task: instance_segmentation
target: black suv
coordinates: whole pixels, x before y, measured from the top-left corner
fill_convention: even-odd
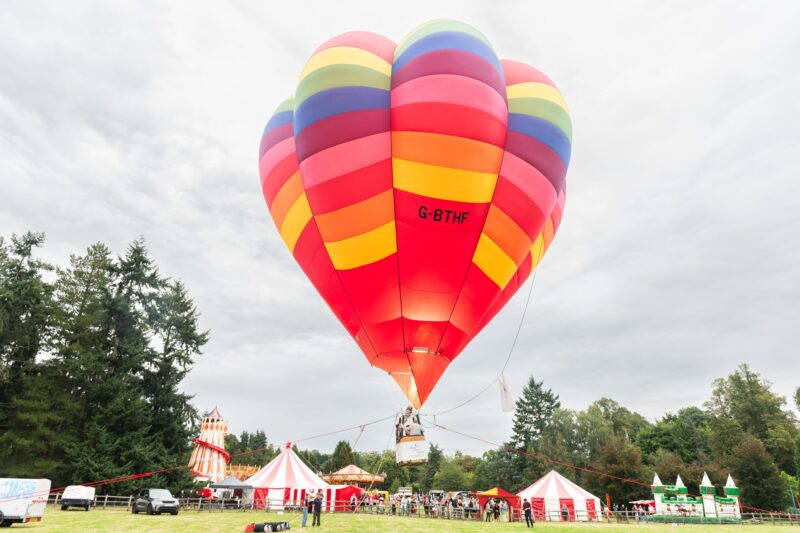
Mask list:
[[[179,503],[177,499],[172,496],[168,489],[149,488],[140,490],[136,495],[132,507],[132,513],[145,512],[150,515],[155,514],[160,514],[163,512],[168,512],[173,515],[177,515],[179,511]]]

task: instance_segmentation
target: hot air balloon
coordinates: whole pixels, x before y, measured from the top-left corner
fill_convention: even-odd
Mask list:
[[[260,143],[259,166],[263,194],[275,224],[289,251],[372,365],[390,374],[416,409],[424,403],[448,366],[508,301],[538,265],[560,225],[565,201],[565,178],[571,151],[571,122],[564,99],[552,81],[533,67],[511,60],[499,60],[488,40],[473,27],[456,21],[437,20],[416,28],[398,44],[377,34],[351,31],[321,44],[302,69],[294,96],[281,103],[267,124]]]

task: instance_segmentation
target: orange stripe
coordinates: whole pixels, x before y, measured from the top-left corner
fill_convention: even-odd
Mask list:
[[[391,221],[394,217],[393,198],[393,189],[389,189],[384,192],[362,201],[331,212],[316,216],[315,219],[324,242],[335,242],[368,232]]]
[[[503,149],[496,146],[471,139],[441,134],[405,131],[392,132],[392,154],[394,158],[402,159],[451,168],[490,173],[498,173],[503,155]]]
[[[483,232],[489,237],[519,266],[525,258],[529,252],[532,244],[528,236],[510,217],[494,204],[492,204],[489,209]]]
[[[274,199],[270,208],[270,212],[276,227],[280,228],[289,210],[296,200],[303,192],[303,187],[300,173],[298,169],[279,190]]]

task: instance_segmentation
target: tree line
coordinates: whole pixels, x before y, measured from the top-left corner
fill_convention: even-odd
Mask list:
[[[0,477],[48,477],[55,487],[166,469],[186,464],[192,437],[196,432],[198,417],[189,397],[178,389],[209,336],[199,328],[197,311],[184,284],[161,274],[141,239],[130,244],[124,254],[115,257],[101,242],[88,247],[82,254],[70,256],[68,267],[57,267],[42,260],[37,253],[44,242],[43,234],[29,233],[6,240],[0,237]],[[187,471],[179,469],[140,481],[129,481],[98,489],[125,494],[143,484],[165,483],[178,488],[192,485]]]
[[[731,375],[713,381],[710,398],[702,407],[692,406],[665,415],[654,422],[608,398],[602,398],[580,411],[564,409],[556,393],[531,377],[517,402],[510,439],[499,449],[492,449],[477,457],[457,452],[448,457],[435,443],[431,447],[427,464],[413,467],[397,467],[393,451],[353,451],[347,441],[340,441],[331,455],[314,450],[300,452],[300,456],[317,472],[332,472],[352,463],[372,473],[381,472],[386,476],[381,488],[394,492],[405,485],[423,493],[433,489],[452,490],[486,490],[498,485],[513,492],[523,489],[553,469],[604,499],[606,492],[615,504],[653,497],[649,487],[656,472],[665,484],[673,484],[679,474],[692,494],[700,494],[699,485],[705,471],[722,495],[721,487],[730,473],[742,491],[742,504],[769,511],[792,509],[790,494],[798,495],[798,473],[800,469],[800,434],[796,417],[787,407],[786,399],[772,392],[768,383],[746,365],[740,365]],[[793,401],[800,407],[799,387]],[[636,481],[640,484],[622,481],[618,478]],[[526,451],[527,455],[510,450]]]
[[[201,419],[180,386],[209,337],[199,326],[199,313],[183,283],[161,274],[142,240],[135,241],[118,257],[100,242],[71,257],[65,268],[49,264],[37,255],[45,237],[35,232],[0,240],[0,477],[48,477],[55,487],[185,466]],[[668,484],[680,475],[694,494],[705,470],[718,485],[731,473],[741,488],[744,505],[781,510],[790,505],[790,489],[797,496],[800,470],[800,430],[786,399],[772,392],[770,384],[744,364],[729,375],[713,382],[709,398],[702,406],[688,406],[652,422],[614,401],[604,397],[582,410],[563,409],[558,394],[531,377],[517,402],[510,437],[503,448],[490,450],[477,457],[457,452],[450,456],[433,444],[426,465],[403,468],[396,466],[393,451],[354,451],[346,441],[339,442],[334,451],[296,450],[315,471],[328,473],[351,463],[386,476],[383,488],[392,491],[407,485],[423,492],[433,489],[483,490],[498,485],[517,492],[553,468],[601,497],[607,493],[618,503],[647,497],[655,471]],[[278,453],[262,430],[227,436],[226,448],[233,454],[247,453],[236,462],[264,465]],[[162,484],[176,490],[193,487],[187,469],[177,468],[169,472],[99,488],[100,492],[127,493],[141,486]],[[800,387],[792,400],[800,410]],[[622,482],[618,478],[633,479],[646,486]]]

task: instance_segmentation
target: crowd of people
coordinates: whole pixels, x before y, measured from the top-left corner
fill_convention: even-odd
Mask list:
[[[509,507],[507,502],[502,499],[489,499],[484,506],[484,522],[505,522],[509,521]]]
[[[400,493],[389,496],[387,502],[383,496],[378,494],[372,495],[364,494],[357,507],[353,501],[351,506],[356,510],[378,514],[388,514],[402,516],[417,516],[431,518],[481,520],[492,522],[506,522],[510,520],[511,514],[511,508],[506,500],[499,498],[488,499],[482,507],[476,495],[463,491],[461,492],[420,494]]]

